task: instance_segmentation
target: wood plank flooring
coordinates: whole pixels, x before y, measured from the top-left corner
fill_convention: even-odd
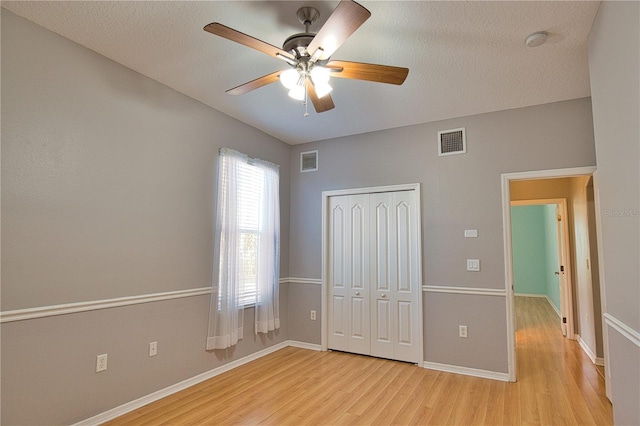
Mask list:
[[[518,382],[509,383],[429,370],[405,363],[337,352],[319,352],[289,347],[155,402],[107,423],[111,425],[189,425],[252,424],[267,425],[438,425],[442,424],[457,425],[608,425],[612,424],[612,407],[605,395],[603,378],[576,342],[564,339],[560,332],[558,317],[545,299],[540,298],[516,297]]]

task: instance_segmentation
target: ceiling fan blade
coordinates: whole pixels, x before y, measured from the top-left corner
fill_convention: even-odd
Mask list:
[[[408,68],[390,66],[337,60],[334,60],[327,63],[326,67],[335,70],[331,74],[332,77],[355,79],[399,85],[403,84],[409,72]]]
[[[324,51],[319,58],[320,60],[329,58],[371,15],[368,10],[356,2],[349,0],[342,0],[329,17],[327,21],[315,36],[307,49],[307,50],[312,57],[317,49],[320,48]]]
[[[327,94],[321,98],[318,97],[313,84],[307,78],[306,86],[308,95],[312,102],[317,113],[328,111],[336,107],[335,106],[331,97],[329,94]]]
[[[279,75],[283,72],[280,70],[258,78],[233,88],[226,91],[226,93],[233,95],[241,95],[249,92],[272,83],[278,81]]]
[[[202,28],[208,32],[257,50],[278,59],[283,59],[288,62],[293,61],[295,64],[295,57],[289,53],[277,47],[248,35],[228,27],[219,23],[211,23]]]

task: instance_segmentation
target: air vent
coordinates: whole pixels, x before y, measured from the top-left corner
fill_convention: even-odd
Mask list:
[[[444,156],[449,155],[466,153],[466,145],[465,128],[447,130],[438,132],[438,152],[439,156]]]
[[[318,170],[318,149],[313,151],[301,152],[300,157],[300,172],[310,172]]]

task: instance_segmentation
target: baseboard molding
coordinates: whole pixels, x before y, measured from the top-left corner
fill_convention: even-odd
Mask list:
[[[74,424],[74,426],[92,426],[104,423],[118,417],[151,403],[197,384],[272,353],[289,346],[302,347],[297,345],[313,345],[300,342],[285,341],[242,358],[228,363],[214,369],[185,380],[114,408],[102,413]]]
[[[595,354],[585,341],[582,339],[580,335],[576,334],[576,339],[578,343],[587,356],[589,357],[593,364],[597,364],[597,358]]]
[[[509,382],[509,374],[466,367],[431,362],[425,361],[423,365],[424,368],[445,372],[466,375],[476,377]]]
[[[605,366],[605,362],[604,358],[598,357],[596,357],[596,362],[594,363],[598,366],[602,366],[603,367]]]
[[[307,342],[291,341],[292,340],[288,341],[288,346],[305,349],[317,351],[321,351],[321,345],[317,344],[305,343]]]

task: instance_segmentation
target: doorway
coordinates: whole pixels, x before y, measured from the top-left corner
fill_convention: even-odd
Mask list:
[[[591,178],[596,171],[593,167],[502,174],[503,230],[505,253],[505,280],[507,295],[507,328],[509,371],[509,381],[517,381],[516,350],[515,303],[511,211],[511,201],[521,200],[567,198],[567,223],[569,230],[568,246],[570,252],[568,258],[573,266],[564,270],[569,278],[566,288],[568,296],[573,303],[567,310],[567,337],[576,339],[583,350],[596,365],[600,360],[607,364],[608,360],[596,357],[595,350],[597,341],[606,349],[607,345],[600,326],[595,325],[593,319],[601,315],[600,299],[593,296],[602,290],[597,279],[597,268],[593,268],[592,262],[599,262],[595,247],[597,230],[588,231],[593,225],[593,215],[589,213],[589,198],[587,194],[590,189],[593,194],[593,187],[589,188],[592,182]],[[537,184],[537,192],[524,194],[518,188],[514,187],[514,183],[522,183],[525,188]],[[606,364],[605,372],[609,370]]]
[[[567,201],[566,197],[555,199],[535,199],[511,201],[512,247],[514,290],[515,296],[538,297],[544,298],[558,315],[558,327],[564,337],[574,339],[572,284]],[[517,181],[511,184],[518,185]]]

